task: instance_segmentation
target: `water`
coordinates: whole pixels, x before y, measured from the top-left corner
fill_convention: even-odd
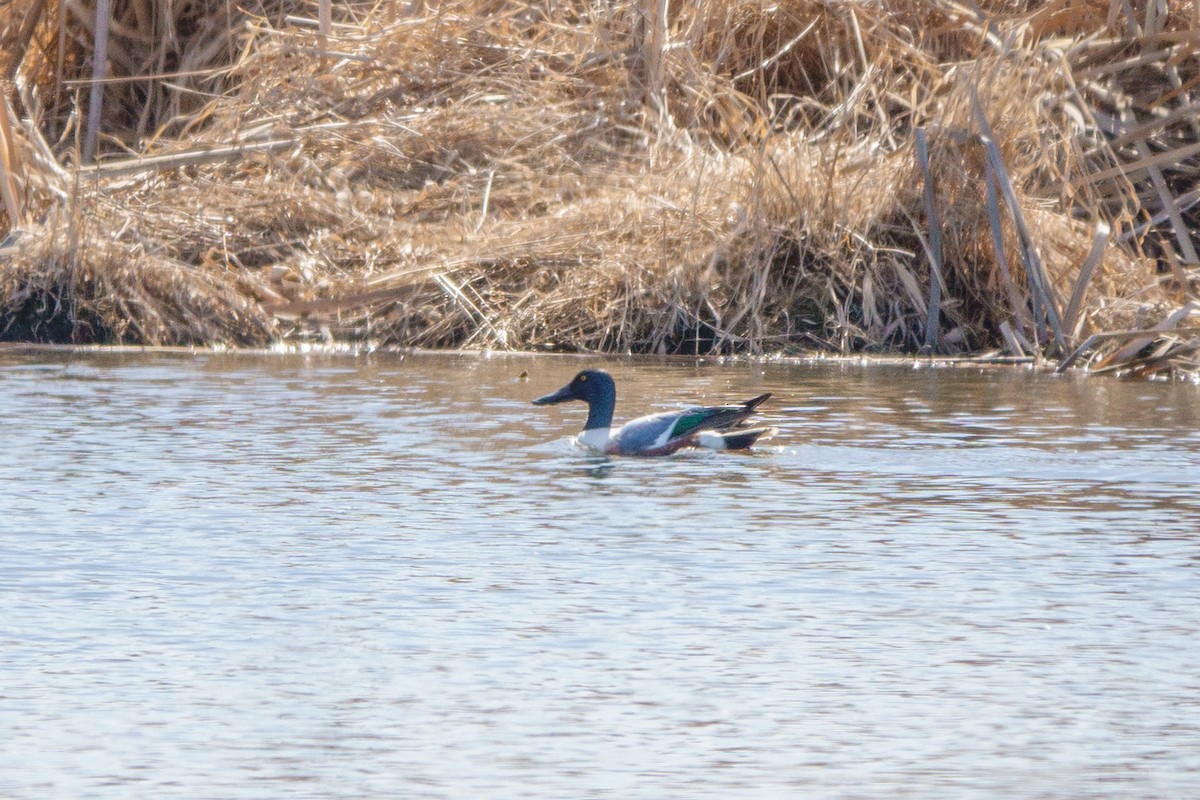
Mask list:
[[[688,400],[735,400],[772,390],[765,413],[780,435],[754,455],[693,452],[659,460],[602,460],[571,446],[585,409],[576,404],[534,409],[528,401],[565,383],[582,362],[566,358],[61,354],[0,352],[0,731],[0,797],[432,797],[1180,798],[1200,796],[1200,397],[1197,386],[1038,375],[1027,371],[814,365],[606,362],[619,381],[618,420]]]

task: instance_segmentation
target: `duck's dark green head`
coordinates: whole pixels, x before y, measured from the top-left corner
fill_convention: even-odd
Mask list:
[[[555,392],[532,401],[534,405],[550,405],[575,400],[591,403],[615,403],[615,386],[612,378],[607,372],[600,370],[584,370],[577,374],[569,384]]]
[[[615,384],[610,375],[602,370],[584,370],[577,374],[569,384],[555,392],[531,401],[536,405],[549,405],[575,400],[586,402],[589,407],[589,414],[585,426],[585,430],[610,427],[616,400]]]

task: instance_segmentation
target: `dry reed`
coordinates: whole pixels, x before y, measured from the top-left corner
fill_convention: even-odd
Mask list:
[[[6,65],[0,124],[0,199],[12,242],[0,251],[0,323],[7,338],[248,344],[318,335],[404,345],[657,352],[936,351],[989,351],[1151,371],[1187,364],[1198,343],[1187,322],[1195,306],[1200,22],[1177,8],[1109,0],[1047,4],[832,0],[552,3],[499,0],[334,4],[274,1],[245,5],[113,0],[102,91],[91,93],[97,28],[78,5],[26,0],[0,8]],[[1157,329],[1142,336],[1095,338],[1096,333]],[[917,159],[916,131],[925,132],[927,158]]]

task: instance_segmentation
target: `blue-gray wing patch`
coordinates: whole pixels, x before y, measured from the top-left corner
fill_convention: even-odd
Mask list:
[[[674,424],[679,412],[665,412],[637,418],[628,422],[612,434],[612,439],[621,452],[637,452],[655,448],[665,442],[664,435]]]

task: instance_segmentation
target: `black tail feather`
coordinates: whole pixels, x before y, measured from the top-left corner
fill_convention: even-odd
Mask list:
[[[704,422],[702,429],[723,431],[744,425],[753,414],[757,406],[766,401],[772,394],[766,393],[739,404],[711,408],[714,413]]]
[[[771,393],[765,393],[746,401],[742,404],[746,409],[748,411],[752,411],[772,396]]]

